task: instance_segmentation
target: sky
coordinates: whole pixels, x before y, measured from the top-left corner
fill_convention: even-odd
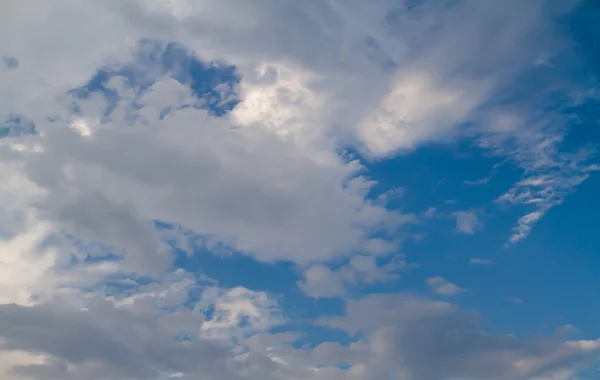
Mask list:
[[[21,0],[0,2],[0,283],[0,379],[13,380],[592,380],[600,378],[600,221],[600,159],[600,4],[593,0],[53,0]]]

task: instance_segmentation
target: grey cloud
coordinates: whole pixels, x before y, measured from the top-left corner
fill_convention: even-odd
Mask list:
[[[208,379],[241,379],[232,360],[234,354],[215,342],[197,337],[197,332],[203,324],[203,313],[182,306],[182,301],[176,302],[169,312],[161,311],[178,293],[178,288],[146,286],[140,289],[130,304],[117,307],[115,303],[101,297],[75,293],[48,303],[27,307],[10,304],[0,305],[0,351],[18,351],[48,356],[44,363],[14,366],[11,370],[12,374],[37,380],[55,379],[81,380],[90,378],[103,379],[161,380],[172,374],[181,373],[194,377],[200,374]],[[183,342],[176,338],[184,331],[190,332],[192,341]],[[85,308],[75,307],[82,302]]]
[[[447,380],[459,378],[469,378],[485,380],[545,378],[553,373],[567,373],[564,377],[557,377],[566,380],[573,371],[596,360],[600,346],[599,341],[585,342],[571,341],[565,342],[556,337],[547,338],[541,337],[521,340],[509,335],[484,333],[480,328],[479,317],[462,311],[452,304],[434,301],[408,295],[372,295],[360,300],[349,301],[346,318],[330,320],[328,324],[349,330],[350,332],[359,331],[367,336],[371,347],[388,369],[388,373],[397,373],[398,378],[410,380]]]
[[[353,179],[351,185],[344,186],[352,175],[352,165],[346,165],[337,157],[331,157],[329,163],[321,164],[305,152],[273,135],[255,128],[231,129],[228,121],[212,118],[204,111],[190,108],[177,111],[163,120],[154,119],[153,106],[149,104],[139,112],[152,127],[138,123],[128,126],[124,123],[97,127],[92,136],[81,136],[65,127],[50,125],[44,128],[43,152],[29,155],[27,169],[30,178],[49,192],[43,208],[48,210],[48,218],[134,249],[147,252],[151,261],[160,261],[156,239],[146,225],[153,219],[180,224],[195,231],[232,243],[234,247],[252,254],[262,260],[285,259],[303,263],[345,254],[354,249],[371,247],[368,236],[373,229],[394,229],[409,218],[366,200],[363,196],[371,184],[360,178]],[[172,80],[155,86],[174,86],[185,93],[185,88]],[[167,96],[163,103],[168,104],[173,99]]]
[[[162,379],[169,374],[180,373],[183,379],[205,378],[218,380],[297,379],[317,380],[327,378],[365,380],[373,377],[407,380],[449,380],[459,378],[471,378],[481,380],[530,380],[554,376],[558,379],[567,380],[571,374],[597,360],[600,341],[563,341],[561,336],[518,339],[511,335],[486,333],[480,329],[480,317],[463,311],[454,305],[405,294],[373,295],[348,302],[345,316],[321,320],[325,325],[345,330],[352,335],[356,334],[356,341],[348,345],[325,341],[315,347],[294,348],[291,344],[300,336],[294,333],[272,334],[267,332],[239,341],[234,350],[246,347],[243,360],[234,360],[234,352],[219,347],[211,342],[194,337],[186,345],[173,339],[178,331],[197,328],[203,323],[201,314],[181,308],[171,314],[157,313],[156,294],[148,298],[148,302],[136,303],[124,308],[116,308],[113,303],[98,298],[87,304],[87,310],[81,310],[56,302],[30,307],[0,304],[0,350],[18,350],[49,355],[45,363],[13,367],[12,372],[35,380],[50,379],[82,380],[87,378],[102,379],[117,378],[139,380]],[[348,369],[339,369],[337,365],[348,365]]]
[[[305,278],[297,283],[300,289],[305,292],[308,296],[316,298],[337,297],[345,296],[362,287],[381,282],[381,283],[395,279],[399,277],[401,272],[407,269],[408,265],[403,256],[399,255],[392,261],[383,265],[378,265],[376,257],[359,255],[351,258],[348,263],[334,270],[324,265],[313,265],[306,269],[303,274]]]
[[[99,362],[119,369],[120,375],[142,377],[156,377],[157,373],[156,369],[144,362],[139,354],[124,345],[90,322],[93,318],[90,313],[71,313],[44,307],[23,307],[9,304],[0,306],[0,335],[3,339],[2,350],[21,350],[33,352],[43,352],[75,364],[90,362]]]
[[[150,220],[141,220],[131,208],[126,205],[114,204],[100,194],[86,194],[67,204],[61,204],[57,202],[47,203],[44,216],[50,220],[64,221],[64,231],[85,240],[98,241],[104,244],[114,244],[117,251],[121,248],[124,252],[123,271],[154,274],[159,273],[170,265],[169,251],[160,241],[160,237]]]

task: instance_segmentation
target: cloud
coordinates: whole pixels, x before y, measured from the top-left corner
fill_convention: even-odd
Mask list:
[[[12,304],[0,304],[0,324],[4,327],[0,335],[0,352],[13,353],[5,373],[16,378],[49,379],[106,379],[110,378],[161,379],[179,372],[192,377],[202,373],[210,378],[237,379],[242,375],[233,368],[235,352],[228,349],[231,345],[239,346],[237,339],[242,339],[281,323],[282,319],[277,303],[264,294],[239,287],[231,289],[220,289],[209,285],[199,286],[194,277],[181,270],[162,277],[161,282],[139,283],[125,288],[106,285],[92,293],[71,288],[65,293],[37,305],[23,306]],[[20,352],[24,353],[21,360],[14,356]]]
[[[477,180],[466,180],[465,179],[464,184],[472,186],[485,185],[490,181],[492,177],[490,176],[491,177],[487,177]]]
[[[484,265],[491,264],[492,262],[492,261],[488,259],[478,258],[470,258],[469,260],[469,264],[480,265]]]
[[[338,157],[331,156],[324,160],[264,130],[254,128],[232,129],[229,119],[211,117],[207,111],[190,107],[171,112],[164,118],[159,117],[161,110],[194,101],[188,88],[169,78],[155,83],[137,99],[138,121],[129,122],[115,118],[109,123],[97,125],[88,137],[61,125],[62,121],[38,126],[43,135],[34,141],[42,147],[39,152],[23,152],[27,176],[47,194],[38,204],[43,218],[78,236],[98,240],[122,250],[131,268],[155,270],[168,264],[151,224],[153,220],[177,223],[200,234],[213,237],[265,261],[282,259],[303,263],[344,255],[356,249],[370,250],[374,245],[367,236],[376,230],[391,231],[411,219],[364,199],[372,184],[360,175],[361,167],[355,162],[345,163]],[[110,115],[131,112],[131,100],[122,100]],[[93,99],[81,101],[82,105],[95,106]]]
[[[264,331],[285,321],[277,303],[264,292],[254,292],[242,287],[238,287],[224,291],[220,290],[218,295],[213,295],[208,291],[200,305],[210,304],[210,317],[201,326],[202,336],[211,339],[231,339],[258,331]],[[210,299],[215,296],[215,300]]]
[[[483,222],[480,221],[477,215],[474,212],[460,211],[452,214],[456,219],[456,226],[457,230],[465,234],[473,235],[477,230],[483,229]]]
[[[518,219],[517,225],[513,228],[513,232],[509,239],[509,243],[515,243],[526,237],[530,232],[535,224],[552,208],[562,203],[565,196],[574,191],[575,187],[587,179],[590,173],[598,169],[592,165],[585,165],[585,161],[591,156],[591,152],[583,151],[571,158],[560,158],[556,162],[549,157],[547,152],[540,152],[537,159],[526,163],[535,167],[539,174],[529,176],[518,182],[507,192],[498,198],[497,202],[533,206],[535,211],[529,212]],[[522,158],[527,161],[532,158]]]
[[[437,276],[435,277],[431,277],[426,280],[426,282],[432,289],[436,294],[448,296],[453,296],[464,292],[466,290],[456,285],[441,277]]]
[[[325,322],[353,333],[359,331],[366,337],[372,350],[370,358],[365,358],[365,379],[383,373],[398,378],[410,380],[467,378],[488,379],[531,379],[554,378],[565,380],[571,378],[576,368],[594,360],[600,347],[599,341],[562,341],[556,338],[538,338],[527,340],[520,340],[510,335],[486,333],[480,330],[479,317],[464,312],[449,303],[429,300],[413,296],[399,294],[395,295],[371,295],[359,300],[349,301],[346,316]]]
[[[350,282],[354,280],[354,273],[346,267],[334,272],[326,266],[322,265],[313,265],[306,270],[303,275],[304,279],[298,282],[298,287],[303,290],[306,294],[316,298],[325,297],[334,297],[344,295],[347,291],[344,285],[344,282]]]
[[[249,8],[234,1],[205,0],[200,3],[128,0],[81,3],[76,0],[62,0],[39,11],[43,18],[28,11],[39,6],[32,0],[3,6],[2,36],[19,35],[18,39],[6,37],[0,39],[0,49],[20,63],[2,82],[0,120],[14,114],[27,114],[35,123],[43,123],[49,115],[63,112],[56,109],[55,98],[64,96],[64,92],[85,83],[99,68],[126,62],[135,56],[139,40],[176,41],[210,61],[227,59],[244,79],[239,86],[241,102],[231,114],[233,125],[263,128],[302,148],[312,147],[312,158],[328,161],[337,147],[353,142],[358,149],[381,158],[410,150],[430,142],[444,142],[459,137],[476,138],[479,146],[514,163],[532,177],[560,170],[560,183],[571,183],[550,189],[561,198],[585,178],[587,155],[571,156],[560,151],[559,146],[569,125],[561,111],[546,113],[557,90],[567,98],[585,99],[589,85],[570,75],[571,81],[550,80],[571,72],[570,67],[535,65],[541,57],[570,57],[574,55],[555,21],[571,10],[577,1],[566,0],[551,4],[541,0],[526,2],[512,0],[508,7],[468,0],[442,4],[427,0],[414,7],[386,0],[368,3],[315,2],[299,7],[266,0]],[[517,84],[522,75],[530,75],[531,70],[553,83],[552,88],[521,89]],[[518,222],[511,242],[527,234],[533,222],[531,216]],[[542,214],[557,202],[548,200],[534,211]],[[517,186],[508,192],[523,193],[532,188]],[[245,17],[233,16],[240,13],[243,8]]]
[[[411,380],[464,378],[493,379],[507,378],[522,379],[546,378],[552,374],[563,373],[557,379],[567,380],[576,369],[594,359],[600,347],[599,341],[564,341],[556,337],[521,340],[509,335],[484,333],[480,328],[479,317],[462,311],[453,304],[403,294],[373,295],[349,302],[343,316],[320,320],[322,325],[347,331],[350,335],[360,331],[362,338],[347,345],[327,341],[314,347],[295,347],[291,344],[299,337],[295,334],[262,332],[233,342],[232,351],[194,333],[205,324],[203,315],[185,307],[177,307],[177,299],[186,295],[185,277],[165,285],[141,290],[137,296],[109,299],[72,296],[69,301],[77,303],[54,302],[30,307],[0,305],[0,320],[5,327],[1,332],[3,350],[13,350],[13,364],[8,374],[17,378],[80,380],[85,378],[106,379],[110,378],[161,379],[170,376],[192,380],[201,374],[210,379],[271,379],[302,378],[313,380],[328,378],[351,379],[367,379],[387,373],[397,378]],[[248,293],[239,289],[223,292],[230,295]],[[175,339],[183,333],[186,339]]]
[[[511,297],[507,299],[509,300],[509,302],[516,304],[521,304],[525,302],[520,298],[516,297]]]
[[[413,9],[396,9],[388,38],[397,38],[404,44],[406,53],[402,58],[390,89],[363,124],[361,136],[375,155],[389,154],[399,149],[411,149],[421,143],[429,141],[438,141],[453,137],[461,133],[461,124],[473,119],[506,83],[511,83],[518,74],[532,64],[541,47],[542,36],[551,33],[553,28],[550,10],[545,2],[537,1],[526,3],[513,1],[509,8],[501,8],[496,5],[471,1],[463,1],[447,6],[428,1]],[[495,47],[493,57],[482,54],[491,44]],[[477,15],[475,20],[467,24],[462,21],[473,15]]]
[[[399,272],[407,269],[409,265],[401,256],[396,258],[392,261],[383,265],[378,265],[375,257],[359,255],[350,259],[348,263],[334,270],[324,265],[315,265],[311,266],[304,271],[302,280],[298,282],[298,287],[308,295],[315,298],[332,297],[338,297],[346,295],[353,290],[353,288],[392,280],[399,277]]]
[[[572,57],[571,44],[554,24],[577,2],[515,1],[498,3],[475,1],[401,3],[392,0],[283,2],[276,0],[247,3],[230,0],[171,1],[155,0],[59,0],[51,2],[23,0],[0,3],[0,49],[2,53],[0,99],[0,324],[0,377],[8,379],[80,380],[198,378],[226,380],[343,379],[569,379],[597,356],[599,341],[564,341],[555,337],[526,340],[481,331],[476,318],[453,305],[402,294],[371,296],[348,301],[346,314],[318,327],[342,329],[353,342],[320,341],[316,346],[297,344],[303,332],[294,329],[306,321],[288,320],[277,295],[238,286],[224,288],[200,275],[173,268],[176,255],[154,224],[164,222],[265,262],[290,261],[304,272],[298,286],[310,297],[346,296],[371,285],[396,278],[406,265],[403,257],[381,266],[382,256],[396,253],[401,239],[400,229],[416,218],[387,208],[387,202],[400,198],[397,190],[372,200],[373,182],[361,162],[339,152],[351,147],[367,159],[384,159],[428,145],[468,137],[489,154],[500,156],[523,171],[523,177],[497,200],[526,207],[509,241],[522,240],[549,209],[556,206],[598,167],[588,164],[594,149],[561,150],[570,126],[567,110],[593,96],[572,73],[586,71],[556,64],[554,57]],[[471,235],[483,226],[475,213],[462,211],[455,214],[458,230]],[[450,296],[466,291],[439,276],[426,280],[435,293]],[[211,72],[207,93],[202,94],[187,72],[193,63]],[[520,78],[536,74],[550,87],[522,88]],[[423,214],[424,219],[437,216],[434,208]],[[274,328],[295,330],[276,334]]]
[[[437,208],[433,207],[429,207],[421,214],[423,219],[427,220],[431,220],[434,219],[439,216],[439,212]]]

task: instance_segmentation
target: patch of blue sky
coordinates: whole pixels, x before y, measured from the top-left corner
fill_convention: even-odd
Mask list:
[[[431,276],[441,276],[466,289],[466,293],[451,300],[463,306],[480,312],[487,317],[483,321],[487,331],[510,331],[520,335],[551,332],[557,326],[572,321],[588,328],[600,309],[590,312],[580,309],[583,298],[592,305],[598,294],[597,280],[600,265],[592,253],[599,247],[589,247],[581,258],[572,262],[572,247],[578,244],[570,239],[573,244],[556,244],[554,236],[578,236],[584,232],[560,230],[562,213],[575,218],[586,209],[584,205],[568,207],[589,198],[600,185],[597,178],[592,178],[579,187],[577,197],[567,198],[563,206],[552,210],[534,229],[529,237],[515,246],[505,247],[504,244],[516,219],[526,210],[524,206],[507,206],[493,202],[522,176],[522,170],[509,163],[502,164],[502,158],[492,156],[468,142],[449,145],[433,145],[418,149],[411,154],[368,164],[368,174],[379,183],[373,191],[378,194],[394,188],[405,188],[404,195],[395,203],[406,212],[420,213],[432,206],[436,208],[436,215],[423,222],[426,236],[404,242],[402,249],[409,261],[417,263],[420,267],[405,272],[398,281],[378,285],[382,291],[412,291],[433,296],[423,280]],[[458,233],[452,211],[481,209],[480,219],[484,224],[483,229],[471,235]],[[484,258],[492,261],[492,265],[468,265],[470,257]],[[556,296],[564,305],[562,316],[555,317]],[[585,224],[591,230],[599,228],[597,221],[591,220]],[[480,185],[469,185],[464,182],[490,178]],[[523,298],[524,304],[509,303],[509,297]],[[592,235],[581,236],[581,241],[594,241]],[[581,222],[569,224],[574,230]]]
[[[291,346],[297,349],[308,349],[313,348],[324,342],[335,342],[347,346],[352,343],[365,338],[360,333],[350,334],[347,330],[321,325],[318,320],[308,321],[302,321],[292,320],[282,325],[271,328],[269,332],[276,334],[279,333],[296,333],[297,337],[290,342]]]
[[[253,291],[264,292],[277,301],[286,319],[285,323],[269,329],[272,333],[285,332],[300,332],[301,336],[293,344],[298,348],[306,345],[315,346],[324,341],[334,341],[345,344],[357,340],[341,330],[315,325],[315,321],[324,316],[341,316],[344,312],[344,303],[341,298],[327,298],[315,299],[307,296],[296,284],[301,278],[298,268],[287,262],[266,263],[258,261],[247,255],[229,250],[219,253],[202,245],[194,246],[190,252],[178,248],[179,241],[171,241],[175,253],[174,270],[183,269],[188,273],[206,276],[215,281],[218,286],[226,289],[240,286]],[[198,277],[197,286],[188,290],[189,294],[185,304],[192,309],[201,298],[205,287],[201,284],[202,278]],[[211,319],[215,311],[214,306],[208,305],[201,311],[207,319]],[[157,228],[162,230],[177,229],[177,227],[157,221]],[[188,235],[191,240],[195,241],[196,237]]]
[[[119,99],[118,93],[113,89],[107,87],[109,80],[114,77],[123,77],[134,90],[137,97],[141,96],[155,81],[164,76],[168,76],[190,87],[193,94],[200,100],[197,107],[206,109],[215,116],[224,116],[234,108],[239,102],[236,90],[241,78],[235,67],[221,62],[204,62],[197,56],[180,45],[175,43],[163,43],[159,41],[144,40],[139,43],[139,48],[133,61],[125,64],[109,65],[98,71],[86,84],[69,92],[75,99],[87,99],[91,94],[96,93],[102,94],[109,104],[105,111],[105,116],[109,115],[115,108]],[[75,104],[73,111],[78,113],[78,108]],[[169,113],[167,108],[163,114]]]
[[[73,252],[71,255],[70,265],[74,266],[96,264],[111,261],[123,261],[123,256],[115,252],[111,247],[101,243],[80,240],[69,234],[54,234],[45,239],[41,244],[44,247],[50,247],[54,245],[69,245],[73,247]]]
[[[590,334],[600,334],[600,329],[596,322],[600,316],[598,277],[600,279],[600,243],[596,237],[600,227],[596,214],[589,211],[600,209],[598,193],[600,186],[600,178],[595,175],[578,187],[577,196],[567,197],[562,205],[550,211],[539,223],[527,239],[514,247],[507,253],[510,257],[495,268],[492,278],[480,279],[478,286],[484,286],[496,276],[499,282],[502,275],[512,281],[504,281],[503,286],[506,291],[519,294],[525,301],[521,317],[525,319],[521,322],[533,326],[536,320],[563,324],[570,323]]]
[[[407,155],[402,155],[389,159],[366,163],[368,176],[378,183],[372,190],[372,198],[388,191],[400,188],[404,189],[402,196],[389,204],[390,208],[401,207],[405,212],[418,214],[425,211],[431,207],[454,209],[468,209],[478,207],[495,199],[503,192],[496,187],[484,186],[480,188],[465,186],[465,181],[474,181],[493,176],[492,180],[503,183],[508,186],[518,177],[517,173],[505,173],[505,169],[500,166],[500,173],[494,173],[494,166],[502,162],[502,158],[492,157],[484,151],[473,145],[472,141],[463,140],[454,144],[433,144],[419,148]]]
[[[20,116],[13,116],[0,123],[0,138],[11,137],[16,137],[26,135],[34,135],[38,133],[35,128],[35,124],[31,122]]]
[[[573,150],[573,147],[585,146],[592,149],[600,143],[600,91],[595,98],[589,98],[581,103],[566,110],[572,116],[570,122],[570,128],[566,135],[560,147],[565,150]]]
[[[6,70],[13,70],[18,68],[19,66],[19,62],[16,58],[8,56],[3,56],[2,59],[2,67]]]
[[[116,252],[112,247],[99,243],[79,240],[68,234],[53,234],[39,243],[42,248],[50,248],[53,246],[64,246],[69,245],[73,247],[73,251],[70,256],[68,262],[62,265],[62,270],[67,270],[92,266],[104,263],[119,263],[124,260],[124,256]],[[89,286],[80,290],[92,292],[100,290],[107,296],[124,296],[138,293],[141,288],[157,281],[149,276],[121,272],[116,273],[107,274],[100,283]]]
[[[565,22],[566,26],[577,46],[580,53],[578,57],[580,61],[583,65],[590,66],[592,70],[596,73],[596,80],[600,70],[600,28],[598,28],[598,19],[600,19],[600,7],[596,1],[592,0],[580,1],[576,9]]]
[[[292,264],[283,262],[273,263],[260,262],[244,254],[238,253],[232,253],[224,255],[215,254],[203,249],[197,249],[191,255],[179,250],[174,264],[175,268],[180,268],[192,273],[201,273],[215,280],[222,288],[230,288],[241,286],[251,290],[264,292],[278,298],[287,316],[292,319],[311,319],[325,314],[339,315],[342,311],[342,302],[338,299],[322,299],[316,300],[308,297],[297,287],[296,282],[301,279],[297,269]]]

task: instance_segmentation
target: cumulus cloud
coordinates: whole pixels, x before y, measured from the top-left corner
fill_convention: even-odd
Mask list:
[[[348,302],[346,315],[321,322],[355,337],[353,343],[322,342],[315,347],[296,345],[300,332],[273,333],[288,320],[275,296],[243,287],[226,288],[173,266],[175,256],[155,223],[170,223],[264,262],[288,261],[304,269],[298,285],[309,297],[344,296],[356,288],[394,279],[407,265],[402,257],[381,266],[378,258],[397,251],[400,242],[396,231],[416,218],[388,208],[387,202],[402,195],[397,190],[372,200],[373,182],[360,162],[338,153],[349,146],[376,160],[411,151],[425,144],[463,137],[474,138],[478,146],[519,166],[525,174],[497,201],[532,207],[517,223],[510,242],[524,238],[549,209],[557,205],[598,167],[587,164],[593,150],[566,153],[560,150],[568,127],[562,108],[550,113],[549,89],[511,89],[528,70],[552,70],[546,80],[570,68],[536,64],[569,51],[554,23],[577,2],[532,0],[497,3],[467,0],[453,2],[333,1],[285,2],[274,0],[247,3],[230,0],[170,1],[156,0],[25,0],[0,3],[0,172],[4,181],[0,189],[0,377],[8,379],[234,379],[374,379],[426,380],[468,378],[493,379],[569,379],[598,353],[599,341],[524,340],[481,332],[476,319],[450,304],[404,295],[370,296]],[[200,97],[184,71],[199,56],[207,69],[227,68],[234,81],[208,79],[211,93]],[[455,213],[458,230],[471,235],[482,227],[477,215],[471,212]],[[568,99],[586,99],[582,83],[547,81]],[[438,295],[455,295],[465,290],[439,276],[426,281]],[[234,109],[218,114],[211,106]],[[175,45],[175,58],[164,54]],[[435,208],[422,217],[435,218]]]
[[[180,224],[198,233],[214,237],[266,261],[282,259],[303,263],[345,254],[354,249],[370,249],[369,235],[374,229],[392,230],[409,219],[363,198],[371,184],[360,176],[360,167],[356,162],[344,163],[340,158],[318,161],[299,148],[259,129],[232,129],[228,120],[211,117],[206,111],[189,107],[160,118],[160,111],[169,106],[181,106],[167,94],[186,94],[186,88],[174,80],[165,80],[154,84],[137,102],[141,106],[139,121],[131,123],[118,120],[99,126],[90,138],[57,124],[39,127],[45,137],[40,139],[41,151],[25,153],[27,176],[47,193],[40,206],[46,219],[57,222],[71,233],[93,237],[124,249],[128,258],[143,252],[159,264],[161,253],[149,222],[156,220]],[[147,99],[157,96],[164,102],[158,105]],[[141,267],[139,259],[134,266]]]

